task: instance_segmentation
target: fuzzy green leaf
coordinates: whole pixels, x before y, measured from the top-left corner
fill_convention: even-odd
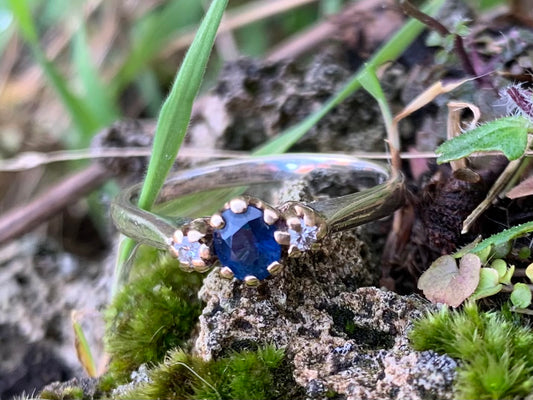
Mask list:
[[[521,283],[516,283],[512,292],[510,296],[510,299],[514,307],[522,309],[527,308],[531,304],[532,298],[532,294],[530,289],[527,284]]]
[[[485,251],[488,247],[499,246],[511,241],[517,238],[525,235],[533,231],[533,220],[516,226],[503,231],[489,237],[490,238],[485,239],[478,244],[474,247],[469,249],[469,252],[476,254]],[[461,248],[456,254],[459,254],[463,252]]]
[[[418,282],[418,288],[422,290],[427,298],[434,303],[443,303],[453,307],[457,307],[474,292],[479,283],[481,263],[479,257],[473,254],[466,254],[460,261],[458,270],[456,260],[451,256],[447,255],[440,257],[432,263],[428,270],[423,273]]]
[[[103,83],[93,63],[91,56],[86,33],[85,21],[80,17],[80,27],[74,36],[72,44],[74,66],[76,67],[77,73],[83,86],[84,93],[83,100],[92,113],[98,120],[101,126],[105,126],[113,122],[120,114],[118,108],[112,100],[108,89]]]
[[[465,157],[475,152],[492,151],[501,151],[509,160],[513,160],[517,159],[524,154],[527,144],[528,129],[530,128],[530,124],[528,120],[519,116],[501,118],[487,123],[445,142],[437,148],[435,152],[438,156],[437,162],[440,164]]]
[[[503,286],[499,282],[499,276],[498,271],[492,268],[481,268],[480,273],[480,277],[478,286],[470,298],[473,300],[475,300],[491,296],[501,291]]]

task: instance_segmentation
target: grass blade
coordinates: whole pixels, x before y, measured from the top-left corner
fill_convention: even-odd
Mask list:
[[[84,18],[80,18],[80,27],[76,33],[72,44],[73,52],[73,61],[84,90],[84,102],[98,120],[102,126],[106,126],[118,118],[120,113],[117,106],[111,99],[108,89],[104,86],[92,61],[87,40],[85,22]]]
[[[171,167],[174,162],[180,146],[185,136],[191,115],[193,102],[199,90],[219,25],[228,0],[213,0],[208,11],[197,32],[196,36],[187,53],[178,72],[169,96],[162,107],[159,117],[153,144],[153,150],[145,180],[139,197],[138,206],[143,209],[148,210],[152,207]],[[135,244],[131,239],[126,239],[121,248],[115,273],[115,281],[113,287],[113,292],[117,290],[118,283],[117,278],[126,275],[122,269],[124,261],[128,258]]]
[[[174,0],[144,18],[140,21],[136,27],[137,32],[133,32],[132,46],[130,51],[113,80],[111,91],[115,97],[119,95],[121,91],[145,69],[155,56],[163,47],[180,29],[198,23],[203,11],[200,0]]]
[[[101,124],[84,103],[70,91],[64,79],[59,73],[55,67],[46,57],[40,46],[36,27],[32,18],[27,0],[8,0],[10,8],[18,23],[22,35],[29,45],[37,61],[41,67],[50,83],[60,98],[63,104],[67,110],[74,124],[81,135],[71,145],[78,147],[87,145],[93,133],[101,127]]]

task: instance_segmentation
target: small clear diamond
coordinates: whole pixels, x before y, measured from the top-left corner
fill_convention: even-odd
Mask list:
[[[173,245],[178,255],[178,259],[182,264],[191,265],[193,260],[200,259],[200,251],[201,243],[197,242],[190,242],[185,235],[182,240],[182,243],[174,243]]]
[[[290,235],[290,244],[295,246],[298,250],[303,251],[309,250],[313,244],[317,241],[318,226],[309,226],[305,225],[304,221],[300,217],[300,232],[289,228],[288,232]]]

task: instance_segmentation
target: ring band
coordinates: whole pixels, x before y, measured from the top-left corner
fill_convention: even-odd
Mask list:
[[[226,278],[236,277],[251,286],[257,285],[259,281],[280,271],[284,256],[293,257],[318,247],[321,239],[327,234],[352,228],[389,215],[404,203],[404,179],[400,173],[391,173],[386,166],[346,155],[297,153],[272,156],[265,156],[219,162],[179,172],[165,182],[157,202],[159,204],[191,194],[226,188],[246,187],[251,185],[299,179],[317,179],[324,174],[328,176],[343,176],[355,183],[357,192],[310,202],[290,201],[278,206],[273,206],[256,197],[239,194],[226,203],[218,212],[209,217],[194,218],[170,217],[145,211],[135,206],[142,184],[137,184],[122,192],[111,204],[111,216],[119,231],[140,243],[168,251],[179,260],[183,270],[204,272],[214,266],[221,265],[220,275]]]

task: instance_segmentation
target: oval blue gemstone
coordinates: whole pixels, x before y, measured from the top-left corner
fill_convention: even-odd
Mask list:
[[[263,221],[263,211],[250,205],[245,213],[235,214],[230,209],[221,213],[226,225],[220,230],[215,230],[213,234],[213,243],[214,249],[221,263],[232,270],[236,278],[243,280],[245,276],[250,275],[254,276],[261,280],[270,275],[267,268],[272,262],[279,261],[281,256],[281,247],[274,239],[275,226],[270,226]]]

